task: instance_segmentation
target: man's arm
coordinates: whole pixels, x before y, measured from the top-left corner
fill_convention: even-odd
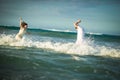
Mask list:
[[[20,26],[21,28],[22,19],[20,16]]]

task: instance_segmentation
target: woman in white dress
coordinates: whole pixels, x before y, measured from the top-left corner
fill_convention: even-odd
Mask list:
[[[28,25],[26,22],[22,21],[22,18],[20,18],[20,29],[16,36],[15,37],[16,40],[21,40],[23,36],[26,32]]]
[[[81,21],[82,20],[78,20],[78,21],[74,23],[74,26],[77,31],[77,37],[76,44],[82,44],[84,35],[83,28],[79,26],[79,24]]]

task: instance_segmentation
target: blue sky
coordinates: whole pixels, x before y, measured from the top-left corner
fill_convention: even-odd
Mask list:
[[[75,31],[74,27],[73,26],[73,21],[74,23],[77,19],[81,19],[82,21],[80,25],[84,28],[86,32],[100,33],[111,34],[120,35],[120,1],[118,0],[1,0],[0,3],[0,24],[3,25],[10,25],[19,26],[19,17],[22,17],[24,21],[25,21],[29,24],[29,28],[36,28],[49,29],[53,29],[68,30]]]

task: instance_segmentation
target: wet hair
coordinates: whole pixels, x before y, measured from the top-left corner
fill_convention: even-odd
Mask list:
[[[29,25],[25,22],[23,22],[22,21],[21,26]]]
[[[77,27],[74,28],[77,29]]]

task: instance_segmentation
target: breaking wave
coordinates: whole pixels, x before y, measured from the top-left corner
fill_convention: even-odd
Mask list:
[[[46,51],[49,51],[61,53],[73,55],[88,55],[103,56],[116,57],[120,57],[120,49],[119,49],[120,47],[117,48],[111,47],[106,46],[97,44],[92,40],[88,39],[85,39],[85,40],[81,45],[77,45],[73,42],[68,41],[70,42],[62,41],[56,42],[54,39],[50,40],[49,41],[48,37],[44,37],[30,36],[26,36],[20,41],[16,41],[14,37],[15,37],[15,34],[11,35],[1,34],[0,37],[0,45],[15,46],[19,47],[17,46],[31,47],[43,49]]]

